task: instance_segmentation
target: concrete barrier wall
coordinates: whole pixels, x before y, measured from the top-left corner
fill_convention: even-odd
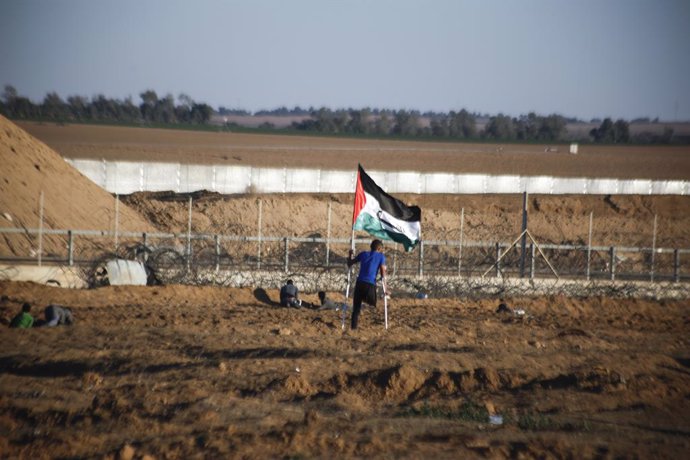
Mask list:
[[[68,159],[69,163],[94,182],[111,193],[128,194],[139,191],[172,191],[183,193],[205,190],[228,194],[252,192],[261,193],[352,193],[355,187],[356,171],[343,171],[312,169],[256,168],[245,166],[195,165],[173,163],[129,162],[120,161],[116,162],[94,160]],[[513,194],[527,192],[537,194],[602,194],[685,195],[690,193],[690,181],[634,179],[630,180],[599,178],[565,178],[540,176],[464,174],[372,171],[367,171],[374,181],[389,193],[408,193],[429,194],[438,193],[461,194],[483,194],[488,193]]]

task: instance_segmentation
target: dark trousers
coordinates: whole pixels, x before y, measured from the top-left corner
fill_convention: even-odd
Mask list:
[[[362,301],[374,307],[376,306],[376,285],[368,283],[363,281],[357,280],[354,290],[353,301],[353,310],[351,320],[351,329],[356,329],[358,324],[358,320],[361,309]]]

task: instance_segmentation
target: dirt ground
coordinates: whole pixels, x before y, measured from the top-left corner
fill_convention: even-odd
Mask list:
[[[263,135],[221,132],[201,132],[104,126],[43,124],[22,122],[18,125],[65,157],[134,161],[151,161],[267,167],[318,168],[355,171],[359,161],[369,170],[439,172],[524,175],[529,176],[549,175],[563,177],[584,177],[665,179],[690,180],[690,146],[648,146],[580,145],[577,155],[568,154],[569,145],[425,142],[283,135]]]
[[[384,329],[382,305],[364,311],[359,330],[342,332],[339,312],[276,308],[277,290],[174,286],[152,287],[109,287],[92,290],[71,290],[21,283],[0,282],[0,292],[10,298],[0,309],[0,317],[5,324],[24,301],[32,302],[36,316],[51,301],[72,307],[77,322],[72,326],[21,330],[5,329],[0,336],[0,449],[4,458],[137,458],[569,458],[682,458],[690,448],[690,314],[685,301],[652,302],[639,300],[544,298],[506,299],[510,306],[526,310],[525,317],[496,313],[497,300],[469,301],[461,299],[390,299],[388,332]],[[489,415],[502,416],[502,424],[489,424]],[[315,302],[313,293],[303,297]]]
[[[0,458],[423,458],[682,458],[690,449],[690,312],[688,302],[603,298],[530,297],[505,299],[511,307],[525,310],[525,315],[497,314],[497,298],[391,298],[389,330],[384,329],[383,306],[365,310],[358,331],[341,330],[341,312],[277,309],[278,285],[240,289],[206,286],[107,287],[76,291],[28,283],[0,281],[0,351]],[[372,146],[353,140],[280,137],[253,138],[221,133],[177,133],[122,128],[33,125],[41,142],[0,116],[0,224],[20,229],[34,228],[40,219],[37,199],[42,185],[50,185],[44,199],[46,228],[114,229],[115,199],[69,168],[59,154],[170,161],[222,161],[256,165],[330,166],[351,169],[365,152],[372,169],[386,169],[393,154],[401,169],[443,168],[458,171],[551,173],[579,158],[585,164],[570,169],[572,174],[621,172],[615,177],[690,178],[690,154],[681,148],[653,150],[611,148],[575,156],[543,151],[543,146],[517,146],[525,152],[508,152],[484,143],[460,153],[455,145],[384,142]],[[530,229],[540,241],[586,243],[590,211],[594,214],[593,244],[651,245],[654,216],[658,215],[657,247],[689,247],[690,198],[667,196],[531,196]],[[326,235],[327,208],[332,205],[332,237],[347,237],[352,198],[344,195],[197,195],[194,200],[192,226],[195,232],[256,234],[259,199],[263,209],[263,235]],[[511,240],[519,230],[521,196],[426,196],[400,196],[423,207],[423,238],[458,239],[463,208],[465,241]],[[120,200],[121,230],[186,232],[188,198],[140,193]],[[74,326],[17,330],[5,327],[24,302],[31,302],[36,318],[50,302],[72,307],[77,320]],[[0,240],[2,254],[26,254],[36,249],[36,239],[26,232]],[[65,238],[45,238],[44,252],[65,251]],[[315,303],[315,293],[307,292],[303,298]],[[468,161],[482,156],[483,165]]]

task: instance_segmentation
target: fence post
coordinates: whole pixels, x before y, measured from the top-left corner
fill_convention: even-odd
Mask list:
[[[261,249],[262,243],[262,201],[260,198],[258,201],[258,221],[257,225],[258,229],[258,240],[257,261],[257,270],[261,269]]]
[[[587,253],[586,276],[587,281],[591,280],[590,279],[591,271],[591,254],[592,240],[593,218],[593,212],[590,212],[589,225],[588,242]]]
[[[330,248],[331,226],[331,210],[332,202],[329,202],[328,205],[327,228],[326,251],[326,257],[325,264],[327,268],[329,265]]]
[[[214,237],[215,249],[215,271],[219,273],[220,263],[220,244],[219,235],[215,233]]]
[[[650,282],[654,282],[655,257],[656,249],[657,224],[657,216],[656,213],[654,217],[653,232],[652,249],[650,265]]]
[[[398,245],[396,242],[394,246],[393,263],[393,271],[392,276],[394,277],[396,276],[397,266],[397,261]]]
[[[526,251],[527,233],[528,221],[528,195],[527,191],[523,192],[522,227],[521,252],[520,265],[520,278],[524,278],[525,265]]]
[[[38,258],[38,266],[40,267],[42,264],[42,248],[43,244],[42,240],[43,236],[43,229],[44,197],[44,193],[42,189],[40,193],[39,206],[39,235]]]
[[[73,257],[73,234],[72,230],[68,230],[68,265],[72,267],[74,262]]]
[[[495,248],[496,246],[496,277],[500,277],[500,266],[501,250],[500,243],[497,242]]]
[[[609,260],[610,280],[613,281],[615,280],[616,267],[615,247],[611,245],[609,252]]]
[[[114,244],[115,252],[117,252],[118,248],[119,225],[119,194],[115,193],[115,212],[114,235]]]
[[[189,270],[191,266],[191,232],[192,210],[192,198],[190,195],[189,199],[188,214],[188,221],[187,244],[187,270]]]
[[[423,272],[424,254],[424,241],[421,241],[419,245],[419,257],[418,272],[418,276],[421,277],[423,276]]]
[[[458,263],[458,275],[461,276],[462,262],[463,241],[464,231],[464,206],[461,210],[460,236],[459,252]]]
[[[288,243],[289,239],[290,238],[286,237],[284,239],[284,272],[288,274],[289,268],[289,241]]]
[[[142,237],[143,243],[143,245],[146,249],[148,246],[148,236],[146,232],[143,232]]]
[[[531,259],[530,274],[530,279],[534,279],[535,269],[535,247],[534,243],[531,243],[530,246]]]
[[[678,249],[674,249],[674,282],[679,282],[680,280],[680,254]]]

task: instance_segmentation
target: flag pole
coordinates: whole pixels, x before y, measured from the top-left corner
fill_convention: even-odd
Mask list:
[[[347,300],[349,297],[351,283],[351,279],[352,267],[348,265],[347,270],[347,283],[345,296]],[[350,242],[350,250],[354,251],[354,225],[353,225]],[[348,261],[349,259],[349,252],[348,254]]]
[[[353,219],[351,231],[350,246],[349,252],[350,251],[354,252],[355,245],[354,241],[355,229],[355,219],[354,212],[356,204],[357,196],[357,186],[359,178],[359,168],[357,174],[355,178],[355,190],[353,196]],[[349,297],[351,284],[351,274],[352,272],[351,267],[348,263],[347,272],[347,282],[345,294],[346,299],[350,298]],[[350,258],[348,251],[348,262]]]

